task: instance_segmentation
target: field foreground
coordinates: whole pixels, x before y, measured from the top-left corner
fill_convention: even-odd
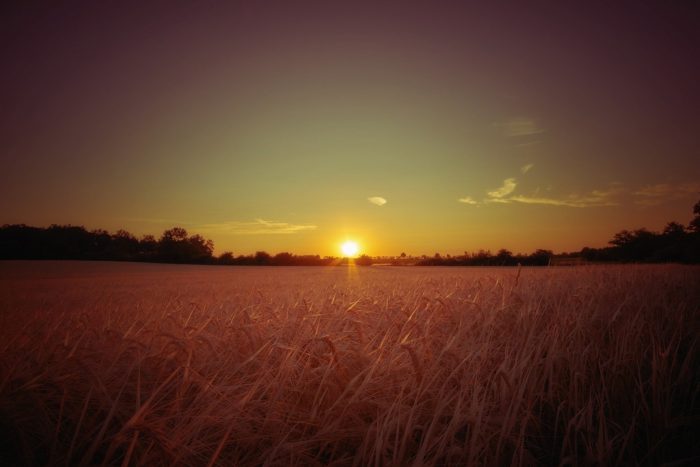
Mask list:
[[[619,266],[527,269],[503,268],[260,268],[64,262],[0,262],[0,462],[4,465],[82,464],[165,465],[388,465],[631,464],[694,463],[700,456],[700,268],[676,266]]]

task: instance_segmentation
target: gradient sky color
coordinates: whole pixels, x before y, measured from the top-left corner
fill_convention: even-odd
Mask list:
[[[452,253],[505,247],[520,253],[542,248],[564,251],[603,245],[622,228],[662,229],[667,221],[688,222],[700,193],[700,4],[696,2],[368,2],[104,2],[18,2],[0,7],[0,108],[0,222],[45,226],[54,223],[156,234],[176,224],[215,241],[217,253],[230,249],[237,255],[261,250],[338,255],[341,241],[354,238],[371,255]]]

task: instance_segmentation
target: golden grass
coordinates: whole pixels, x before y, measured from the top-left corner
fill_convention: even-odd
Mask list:
[[[689,461],[700,454],[700,268],[675,266],[620,266],[532,269],[363,268],[350,275],[342,268],[237,268],[100,263],[0,262],[0,459],[4,464],[111,465],[475,465],[590,464],[621,465]]]

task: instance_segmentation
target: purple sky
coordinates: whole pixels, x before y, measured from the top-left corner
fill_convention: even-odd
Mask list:
[[[371,254],[455,252],[484,248],[528,251],[541,246],[558,250],[604,245],[621,228],[662,228],[666,221],[687,222],[700,195],[700,2],[475,2],[374,3],[340,2],[83,2],[18,2],[0,7],[0,158],[0,223],[66,223],[155,234],[175,224],[214,239],[218,249],[245,253],[259,249],[335,255],[339,241],[353,237]]]

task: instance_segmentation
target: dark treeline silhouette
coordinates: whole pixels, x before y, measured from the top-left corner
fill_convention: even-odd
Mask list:
[[[337,263],[337,259],[330,257],[326,257],[322,258],[318,255],[296,255],[286,252],[279,253],[275,255],[271,255],[263,251],[259,251],[252,255],[240,255],[236,257],[230,252],[226,252],[220,255],[215,262],[218,264],[224,265],[273,266],[320,266],[329,265]]]
[[[317,266],[346,264],[351,260],[315,255],[296,255],[286,252],[271,255],[263,250],[251,255],[235,255],[227,251],[217,257],[213,256],[214,242],[199,235],[189,235],[185,229],[177,227],[164,231],[159,240],[149,234],[139,238],[122,229],[113,234],[101,229],[89,231],[82,226],[52,225],[47,228],[32,227],[21,224],[0,226],[0,259],[102,260],[231,265]],[[351,261],[355,264],[362,266],[380,264],[434,266],[540,266],[552,264],[575,264],[579,261],[594,262],[667,262],[700,263],[700,201],[693,208],[694,217],[687,226],[674,222],[668,223],[662,232],[653,232],[646,229],[624,230],[614,235],[608,248],[584,248],[579,252],[554,255],[551,250],[539,249],[528,255],[516,254],[502,248],[495,255],[485,250],[456,256],[436,254],[432,256],[412,257],[403,253],[398,257],[372,257],[363,255]]]
[[[139,261],[179,263],[193,263],[208,264],[214,262],[213,251],[213,242],[198,235],[188,235],[185,229],[177,227],[165,231],[157,241],[153,236],[148,235],[138,238],[123,229],[111,234],[104,230],[87,231],[83,226],[61,225],[52,225],[47,228],[41,228],[22,225],[5,225],[0,228],[0,259],[35,259]]]
[[[217,258],[216,263],[224,265],[260,265],[283,266],[316,266],[339,265],[346,265],[351,261],[355,264],[361,266],[367,266],[372,265],[374,261],[371,257],[364,255],[350,260],[347,258],[339,258],[328,256],[322,258],[318,255],[296,255],[286,252],[279,253],[275,255],[271,255],[263,251],[258,251],[253,255],[245,256],[243,255],[236,257],[230,252],[226,252],[222,254]]]
[[[612,246],[601,248],[584,248],[579,252],[554,255],[550,250],[537,250],[529,255],[513,255],[510,251],[503,249],[494,255],[489,251],[480,250],[479,252],[460,256],[442,256],[437,253],[432,257],[422,256],[415,264],[420,265],[461,266],[510,266],[519,264],[526,265],[578,264],[577,260],[588,262],[674,262],[692,264],[700,263],[700,201],[695,204],[693,210],[694,218],[685,226],[677,222],[669,222],[662,232],[654,232],[643,228],[618,232],[608,243]]]
[[[138,238],[123,229],[111,234],[104,230],[87,231],[83,226],[63,225],[52,225],[47,228],[32,227],[25,225],[5,225],[0,228],[0,259],[100,260],[158,262],[171,263],[236,265],[319,266],[335,264],[346,264],[348,260],[341,260],[331,257],[322,258],[318,255],[295,255],[285,252],[274,255],[259,251],[252,255],[243,255],[235,256],[230,252],[224,252],[216,258],[213,254],[214,246],[213,242],[199,235],[189,235],[185,229],[176,227],[165,231],[159,239],[149,235]],[[368,265],[373,262],[367,255],[354,260],[357,265]]]
[[[676,262],[692,264],[700,263],[700,201],[695,204],[693,211],[695,217],[685,226],[677,222],[669,222],[661,232],[654,232],[643,228],[618,232],[609,242],[611,246],[603,248],[583,248],[579,254],[584,260],[594,262]]]
[[[554,255],[552,251],[540,249],[529,255],[524,255],[520,254],[514,255],[510,250],[502,249],[494,256],[490,251],[480,250],[475,253],[466,253],[459,256],[441,255],[437,253],[432,257],[423,257],[414,264],[421,266],[512,266],[516,265],[537,266],[544,266],[549,265]]]

